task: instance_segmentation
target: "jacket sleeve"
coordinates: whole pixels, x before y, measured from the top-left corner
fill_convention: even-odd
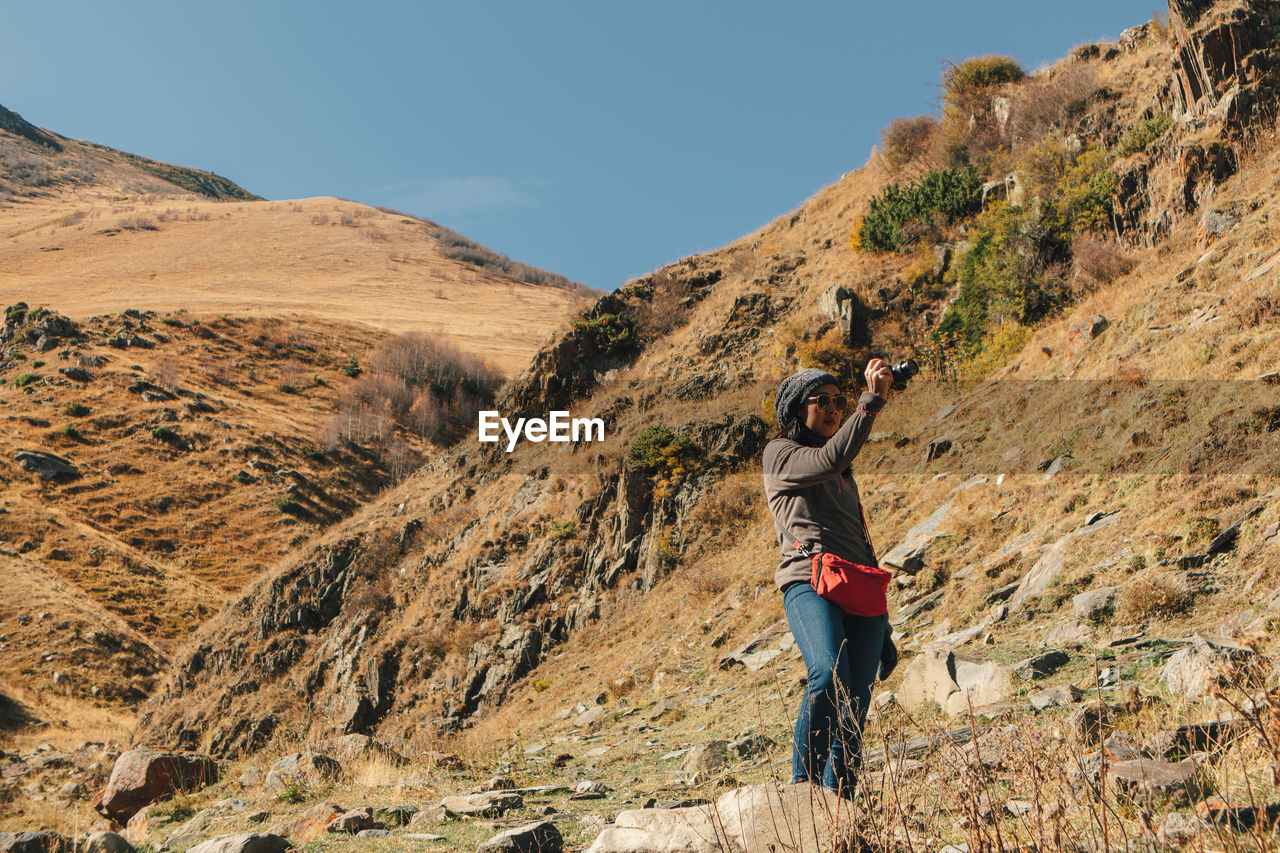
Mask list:
[[[840,475],[860,450],[870,431],[876,415],[885,405],[885,399],[867,390],[859,399],[857,409],[822,447],[809,447],[788,441],[771,443],[772,457],[765,460],[766,473],[770,474],[775,486],[783,489],[809,486]]]

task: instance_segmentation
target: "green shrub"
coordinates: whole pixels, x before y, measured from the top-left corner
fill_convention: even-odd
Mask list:
[[[173,327],[182,328],[184,325],[181,319],[175,316],[167,315],[160,318],[162,323]]]
[[[967,115],[986,111],[990,97],[995,89],[1004,84],[1022,80],[1026,75],[1020,65],[1012,58],[1003,56],[985,56],[950,65],[942,75],[943,100],[946,107]]]
[[[300,803],[304,801],[305,797],[303,790],[293,783],[289,783],[281,792],[278,797],[279,801],[285,804],[292,805]]]
[[[302,450],[302,455],[308,459],[317,460],[324,458],[324,452],[312,446],[307,445]]]
[[[628,449],[628,458],[639,467],[652,470],[662,465],[666,459],[692,449],[692,444],[687,437],[673,433],[668,427],[661,425],[652,425],[641,430],[632,441]]]
[[[171,428],[162,426],[153,428],[151,432],[151,436],[156,439],[167,442],[174,441],[177,437],[176,432]]]
[[[606,356],[626,351],[634,347],[636,341],[632,324],[625,318],[618,314],[603,313],[576,318],[572,323],[573,328],[589,337],[599,354]]]
[[[239,471],[232,476],[233,481],[239,484],[244,485],[252,484],[255,480],[251,475],[244,471]]]
[[[279,387],[280,391],[287,394],[292,394],[296,392],[296,388],[292,384],[286,383],[281,383]]]
[[[44,366],[46,362],[42,360],[36,360],[32,362],[32,368],[37,369]]]
[[[981,180],[975,167],[970,166],[962,169],[931,170],[919,180],[903,187],[891,182],[880,195],[873,196],[856,236],[859,244],[865,251],[900,251],[905,241],[904,228],[910,224],[928,225],[936,218],[950,223],[981,210]]]
[[[80,441],[82,437],[74,425],[65,425],[61,431],[64,436],[70,439]]]
[[[78,402],[71,402],[65,405],[65,413],[70,416],[75,417],[82,417],[88,415],[92,409]]]
[[[301,506],[297,501],[287,498],[278,498],[273,501],[277,509],[284,513],[294,515],[298,515],[302,514],[303,510]]]
[[[575,521],[571,520],[564,521],[551,521],[549,525],[549,538],[553,541],[561,541],[571,539],[577,533],[577,525]]]
[[[996,202],[977,221],[970,235],[970,248],[959,262],[956,274],[960,283],[960,294],[944,314],[934,336],[953,335],[964,342],[970,354],[975,353],[990,328],[1006,318],[1025,324],[1040,319],[1065,300],[1054,279],[1046,274],[1051,263],[1065,256],[1066,246],[1034,211]]]
[[[1082,232],[1110,229],[1113,208],[1112,198],[1116,183],[1115,173],[1110,169],[1105,154],[1097,149],[1089,149],[1081,154],[1072,166],[1066,170],[1058,182],[1055,209],[1051,224],[1059,237],[1066,240]]]
[[[39,378],[38,375],[30,373],[24,373],[15,378],[13,381],[14,386],[19,388],[26,387]]]
[[[1172,119],[1169,114],[1161,113],[1150,118],[1141,120],[1134,125],[1116,145],[1115,154],[1119,157],[1127,157],[1144,150],[1154,141],[1164,135],[1171,125]]]
[[[357,359],[353,354],[348,360],[342,369],[346,376],[353,378],[357,377],[362,373],[362,369],[359,364]]]

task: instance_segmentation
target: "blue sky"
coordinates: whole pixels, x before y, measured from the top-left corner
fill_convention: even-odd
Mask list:
[[[689,254],[719,247],[781,215],[865,160],[882,127],[896,116],[934,112],[942,62],[989,53],[1011,54],[1029,70],[1062,57],[1076,44],[1118,36],[1123,28],[1151,19],[1153,0],[1078,0],[1072,3],[1009,0],[858,2],[648,0],[628,3],[507,0],[460,2],[239,2],[16,2],[5,6],[6,48],[0,52],[0,103],[42,127],[154,158],[215,171],[270,199],[333,195],[426,216],[511,256],[606,290]]]

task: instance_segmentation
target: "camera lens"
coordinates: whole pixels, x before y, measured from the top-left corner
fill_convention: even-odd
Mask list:
[[[919,368],[918,364],[913,358],[908,358],[890,367],[891,373],[894,381],[891,386],[893,390],[901,390],[905,389],[909,380],[919,373]]]

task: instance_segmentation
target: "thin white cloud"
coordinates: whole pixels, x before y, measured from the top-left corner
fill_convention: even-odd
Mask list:
[[[401,187],[391,205],[445,224],[535,208],[539,205],[532,191],[541,183],[533,180],[518,181],[496,176],[470,176],[438,180],[419,187]]]

